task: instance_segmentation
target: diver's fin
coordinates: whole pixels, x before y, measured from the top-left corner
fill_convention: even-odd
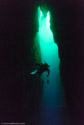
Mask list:
[[[47,84],[49,84],[49,80],[47,80]]]
[[[37,73],[37,70],[35,70],[29,74],[33,75]]]

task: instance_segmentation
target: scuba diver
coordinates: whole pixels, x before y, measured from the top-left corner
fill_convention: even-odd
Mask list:
[[[38,74],[40,77],[42,74],[42,73],[47,71],[48,72],[47,77],[49,76],[50,72],[49,68],[47,67],[51,67],[46,63],[44,64],[40,63],[42,64],[34,63],[38,66],[40,67],[29,74],[32,74],[30,75]]]
[[[44,64],[40,63],[42,64],[36,63],[35,64],[40,67],[29,74],[33,75],[38,74],[39,78],[42,74],[43,73],[47,71],[48,72],[47,77],[49,76],[50,72],[49,68],[50,66],[46,63]],[[49,80],[47,80],[47,83],[49,83]]]

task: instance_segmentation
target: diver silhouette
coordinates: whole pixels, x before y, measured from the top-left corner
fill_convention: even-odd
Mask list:
[[[41,74],[47,71],[48,72],[47,77],[49,76],[50,72],[49,67],[50,67],[47,63],[43,64],[42,63],[38,64],[40,63],[34,63],[38,66],[40,67],[29,74],[32,74],[30,75],[38,74],[39,76],[43,75]]]

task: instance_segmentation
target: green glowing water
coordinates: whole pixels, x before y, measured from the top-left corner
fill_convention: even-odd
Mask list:
[[[49,56],[52,54],[51,50],[52,50],[54,54],[56,50],[55,47],[57,47],[55,43],[54,42],[53,34],[50,28],[50,12],[48,11],[49,12],[44,12],[44,14],[41,10],[39,6],[38,10],[39,14],[38,18],[39,24],[39,30],[38,35],[41,51],[41,56],[45,56],[43,55]],[[44,60],[47,61],[46,58],[47,57],[42,57],[43,62]]]
[[[44,73],[43,76],[44,83],[43,88],[43,92],[41,106],[41,116],[42,121],[46,121],[48,125],[48,121],[49,123],[51,119],[51,122],[50,124],[54,123],[52,124],[54,125],[55,119],[52,118],[53,114],[56,115],[58,118],[59,120],[59,116],[57,116],[59,114],[56,114],[57,110],[57,107],[64,106],[65,104],[64,92],[62,84],[61,85],[60,74],[59,68],[60,60],[58,54],[58,47],[56,43],[55,44],[53,34],[50,28],[50,12],[45,10],[44,9],[43,13],[39,6],[38,9],[38,17],[39,31],[38,31],[36,36],[39,43],[40,52],[41,60],[42,62],[40,63],[46,63],[44,62],[48,63],[49,66],[50,64],[50,74],[48,78],[45,76],[48,74]],[[47,79],[49,80],[49,84],[47,84]],[[43,116],[47,116],[47,118],[45,117]],[[49,113],[49,117],[48,115]],[[44,125],[44,123],[42,124]]]
[[[40,47],[41,57],[42,63],[46,63],[45,62],[49,64],[50,66],[50,74],[48,78],[49,80],[49,85],[45,84],[44,85],[43,93],[44,99],[46,96],[46,100],[50,101],[48,100],[49,94],[49,90],[51,93],[50,97],[54,99],[52,102],[52,103],[49,104],[53,105],[55,104],[55,100],[57,105],[58,104],[58,100],[57,100],[53,98],[57,98],[55,97],[56,95],[56,93],[58,93],[60,102],[60,105],[63,105],[64,101],[63,102],[64,97],[62,85],[61,86],[60,73],[59,68],[60,60],[58,54],[58,47],[56,43],[55,44],[53,34],[50,28],[50,14],[49,10],[48,13],[45,9],[43,13],[40,8],[39,6],[38,9],[38,16],[39,32],[37,34],[38,39]],[[44,78],[44,83],[46,83],[47,79],[46,74],[45,72],[43,76]]]

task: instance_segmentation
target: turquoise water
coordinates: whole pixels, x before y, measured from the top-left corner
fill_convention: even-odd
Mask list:
[[[66,112],[63,110],[66,110],[66,103],[64,94],[64,90],[62,85],[60,77],[60,73],[59,69],[60,61],[58,53],[58,47],[54,40],[53,35],[53,33],[50,28],[50,13],[51,12],[43,10],[45,11],[43,13],[39,6],[38,9],[38,17],[39,31],[38,31],[36,36],[38,39],[39,44],[40,48],[41,57],[42,63],[48,63],[49,66],[50,64],[50,74],[48,78],[47,77],[47,73],[45,72],[42,76],[44,82],[43,89],[42,97],[40,105],[39,123],[41,125],[56,125],[57,122],[57,125],[63,125],[60,123],[64,121],[63,120],[62,113],[64,116],[63,112]],[[47,80],[49,80],[49,84],[47,84]]]

